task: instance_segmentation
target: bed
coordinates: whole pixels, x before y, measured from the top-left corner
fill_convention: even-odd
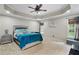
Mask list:
[[[42,42],[43,41],[42,34],[41,36],[40,32],[30,32],[26,29],[29,29],[25,26],[15,26],[14,29],[13,33],[14,37],[14,40],[17,45],[23,50],[36,45]]]

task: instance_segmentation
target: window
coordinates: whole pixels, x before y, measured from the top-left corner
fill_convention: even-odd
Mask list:
[[[75,34],[76,28],[76,24],[72,23],[69,23],[68,26],[68,38],[75,38]]]

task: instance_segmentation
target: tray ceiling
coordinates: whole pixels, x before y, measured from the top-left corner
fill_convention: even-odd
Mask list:
[[[47,18],[47,17],[59,15],[64,13],[68,10],[70,9],[70,5],[68,4],[43,4],[42,8],[40,9],[44,9],[48,11],[44,12],[41,11],[37,14],[36,12],[30,13],[32,12],[29,12],[34,10],[27,7],[30,6],[35,7],[37,5],[35,4],[8,4],[3,6],[6,8],[4,9],[8,10],[13,13],[18,15],[25,16],[33,18]]]

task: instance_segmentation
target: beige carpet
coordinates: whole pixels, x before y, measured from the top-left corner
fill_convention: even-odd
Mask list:
[[[41,43],[43,44],[40,44],[25,50],[21,50],[14,42],[9,44],[1,45],[0,46],[0,54],[3,55],[40,55],[38,54],[43,55],[51,55],[49,54],[54,55],[68,55],[69,51],[71,47],[68,45],[64,43],[60,42],[54,42],[50,40],[45,40]]]

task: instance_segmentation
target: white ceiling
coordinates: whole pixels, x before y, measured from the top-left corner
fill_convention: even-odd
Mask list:
[[[48,19],[53,18],[51,19],[59,17],[57,18],[62,17],[68,16],[67,17],[71,15],[79,15],[79,4],[43,4],[43,7],[40,9],[45,9],[48,11],[46,12],[39,12],[39,14],[34,13],[36,12],[33,13],[29,12],[34,10],[31,9],[27,7],[30,6],[35,7],[35,4],[9,4],[5,5],[0,5],[0,13],[2,13],[2,11],[4,15],[6,12],[7,9],[10,13],[7,15],[11,15],[14,16],[12,15],[23,17],[24,18],[35,19],[39,18],[37,19]],[[5,12],[4,12],[4,11],[5,11]]]
[[[33,15],[33,16],[37,14],[38,13],[34,12],[32,13],[29,11],[33,11],[34,10],[27,7],[30,6],[35,7],[37,5],[33,4],[13,4],[15,5],[11,4],[13,5],[8,5],[9,7],[17,11],[28,14]],[[61,9],[67,5],[61,4],[43,4],[42,8],[40,9],[44,9],[48,11],[46,12],[42,12],[41,10],[38,14],[39,15],[48,14],[46,13],[51,13],[52,11],[52,13],[57,11]]]
[[[79,12],[79,4],[71,4],[71,10],[70,8],[71,12]]]
[[[16,14],[23,16],[27,16],[26,17],[28,16],[33,18],[37,18],[35,17],[40,18],[44,18],[52,16],[55,16],[61,14],[65,12],[69,9],[70,9],[70,6],[67,4],[43,4],[42,8],[40,9],[44,9],[48,11],[44,12],[41,11],[37,14],[36,12],[30,13],[32,12],[29,12],[34,10],[27,7],[30,6],[35,7],[37,5],[33,4],[9,4],[4,6],[8,7],[9,8],[4,8],[10,11],[15,11],[16,11],[15,15]],[[15,12],[13,12],[13,13],[14,13]]]

